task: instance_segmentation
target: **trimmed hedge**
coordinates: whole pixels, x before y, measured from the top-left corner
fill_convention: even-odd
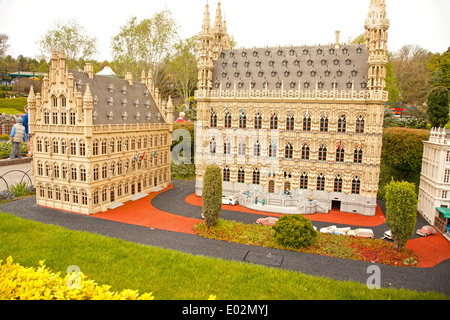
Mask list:
[[[202,199],[203,205],[202,210],[206,225],[210,228],[216,225],[221,214],[222,208],[222,175],[220,167],[216,165],[207,166],[204,178],[204,182],[202,194]]]

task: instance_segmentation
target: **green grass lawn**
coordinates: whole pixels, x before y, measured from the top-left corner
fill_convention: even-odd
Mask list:
[[[27,98],[23,97],[19,97],[19,98],[12,99],[0,98],[0,114],[12,114],[10,115],[23,114],[24,112],[24,108],[27,103]]]
[[[61,227],[39,223],[22,219],[9,214],[0,213],[0,259],[4,260],[11,255],[15,262],[26,267],[37,267],[40,260],[45,260],[45,265],[54,272],[61,272],[61,276],[65,276],[68,266],[76,264],[85,275],[99,284],[112,285],[111,291],[120,291],[124,289],[135,289],[141,293],[152,292],[156,300],[185,300],[206,299],[212,294],[219,300],[295,300],[299,299],[312,300],[330,300],[375,299],[379,300],[396,299],[406,300],[413,299],[448,299],[443,295],[430,292],[422,293],[401,289],[368,289],[365,285],[355,282],[342,282],[326,278],[309,276],[301,273],[245,263],[192,255],[170,250],[147,246],[89,233],[69,230]]]

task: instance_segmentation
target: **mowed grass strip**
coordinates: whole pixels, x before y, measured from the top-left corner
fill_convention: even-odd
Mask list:
[[[444,295],[431,292],[423,293],[402,289],[388,289],[370,290],[365,285],[355,282],[343,282],[325,278],[308,276],[301,273],[244,263],[192,255],[170,250],[147,246],[85,232],[69,230],[61,227],[25,220],[9,214],[0,213],[0,259],[4,260],[11,255],[15,262],[26,267],[37,267],[40,260],[45,260],[45,265],[54,272],[59,272],[65,277],[67,268],[71,265],[77,265],[84,274],[101,285],[110,285],[113,292],[128,289],[139,290],[140,293],[152,292],[156,300],[186,300],[207,299],[212,293],[219,300],[294,300],[301,299],[310,300],[391,299],[447,299]]]

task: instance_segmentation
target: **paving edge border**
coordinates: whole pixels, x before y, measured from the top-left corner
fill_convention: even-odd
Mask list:
[[[7,159],[0,159],[0,166],[6,166],[20,164],[27,163],[32,161],[32,157],[21,157],[23,158]]]

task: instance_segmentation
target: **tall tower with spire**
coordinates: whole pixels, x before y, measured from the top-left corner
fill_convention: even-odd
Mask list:
[[[385,0],[371,0],[368,17],[365,22],[365,42],[369,55],[369,61],[368,88],[371,90],[384,90],[386,83],[385,84],[386,71],[385,67],[388,62],[387,49],[388,32],[387,31],[390,25],[390,21],[386,17],[386,7]]]
[[[201,32],[199,34],[199,52],[198,67],[199,71],[198,80],[198,88],[201,90],[207,90],[212,88],[212,78],[213,60],[216,60],[219,56],[222,50],[229,49],[228,37],[226,27],[226,22],[222,20],[221,4],[219,0],[218,4],[213,28],[211,28],[211,22],[208,2],[206,3],[202,28]]]

